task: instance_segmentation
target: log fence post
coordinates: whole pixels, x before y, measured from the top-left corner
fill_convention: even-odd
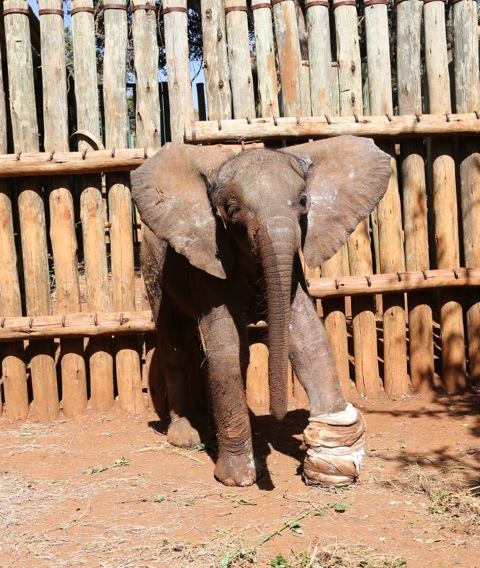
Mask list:
[[[432,171],[436,256],[438,268],[451,268],[460,266],[459,235],[455,163],[452,144],[448,141],[440,138],[434,138],[430,143]],[[423,5],[425,45],[425,57],[429,112],[447,115],[451,112],[450,83],[448,69],[445,12],[445,3],[441,0],[433,0]],[[449,393],[460,392],[466,388],[465,342],[462,306],[456,293],[447,291],[439,295],[440,305],[440,316],[442,375],[443,384]]]
[[[68,117],[63,10],[63,2],[59,0],[39,0],[43,97],[44,145],[46,152],[68,151]],[[56,299],[53,310],[62,314],[80,311],[80,292],[78,274],[77,245],[73,199],[69,180],[64,177],[49,179],[47,185],[49,189],[50,231],[55,272],[55,289]],[[62,407],[66,416],[71,417],[84,413],[87,405],[87,391],[83,339],[67,339],[60,342],[60,360],[62,384]]]
[[[105,38],[104,69],[103,86],[105,113],[106,146],[114,154],[116,148],[123,148],[127,146],[128,121],[126,87],[127,11],[127,0],[117,0],[116,8],[104,8]],[[132,212],[132,201],[128,174],[112,174],[107,176],[107,184],[110,230],[111,268],[113,308],[118,311],[135,309],[134,265]],[[116,338],[116,351],[115,358],[118,393],[120,407],[130,413],[137,414],[143,411],[140,356],[138,350],[136,338]],[[179,116],[177,115],[172,123],[172,131],[178,136]],[[171,97],[171,109],[175,104],[175,92],[172,86]],[[167,16],[179,16],[183,14],[172,13]]]
[[[82,230],[86,288],[88,309],[95,312],[108,312],[112,310],[112,305],[108,272],[106,242],[105,237],[106,209],[102,193],[102,176],[93,174],[79,177],[80,201],[80,214]],[[77,122],[78,129],[89,133],[100,141],[100,121],[96,55],[95,30],[93,7],[93,0],[72,0],[73,41],[75,76],[75,91]],[[109,409],[114,402],[114,374],[111,339],[107,337],[90,338],[86,352],[88,358],[90,381],[90,403],[95,410],[102,411]],[[91,147],[86,141],[80,141],[78,146],[80,151],[88,151]]]
[[[10,12],[4,17],[9,85],[10,113],[12,125],[14,148],[15,152],[35,152],[39,150],[39,136],[37,120],[28,6],[26,0],[5,0],[2,7]],[[42,189],[36,180],[29,179],[17,181],[18,202],[25,289],[26,314],[32,316],[51,314],[51,303],[45,211]],[[35,418],[46,421],[56,419],[59,413],[59,406],[53,341],[41,341],[30,344],[30,373],[32,382],[33,398],[32,410]]]

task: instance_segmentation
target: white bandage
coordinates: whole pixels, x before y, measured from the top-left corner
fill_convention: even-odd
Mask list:
[[[336,485],[334,486],[347,485],[355,481],[358,477],[364,453],[364,441],[365,423],[363,417],[359,411],[349,403],[344,411],[320,415],[309,419],[309,424],[304,432],[304,440],[307,447],[307,454],[305,459],[303,476],[307,484]]]

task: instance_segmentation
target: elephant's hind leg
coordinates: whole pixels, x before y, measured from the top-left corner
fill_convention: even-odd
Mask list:
[[[167,295],[164,295],[162,301],[157,322],[158,334],[158,344],[160,352],[161,363],[166,382],[170,419],[167,435],[167,440],[173,445],[180,447],[192,447],[200,443],[200,437],[197,430],[192,426],[193,415],[188,382],[190,367],[192,363],[192,343],[195,332],[195,326],[193,322],[182,315],[174,306]]]

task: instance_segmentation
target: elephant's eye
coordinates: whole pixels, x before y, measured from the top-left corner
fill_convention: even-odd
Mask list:
[[[233,218],[240,210],[240,208],[238,204],[236,203],[232,203],[228,205],[227,209],[227,213],[229,218]]]
[[[299,199],[299,203],[300,207],[304,209],[307,207],[308,201],[308,197],[306,194],[302,194]]]

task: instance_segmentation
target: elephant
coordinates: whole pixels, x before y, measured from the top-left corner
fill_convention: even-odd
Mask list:
[[[199,334],[205,357],[218,446],[215,477],[226,485],[247,486],[257,481],[250,425],[244,385],[249,358],[246,325],[266,319],[268,326],[268,378],[271,414],[280,421],[287,412],[288,360],[310,399],[310,436],[304,439],[313,446],[310,464],[326,462],[321,456],[315,461],[314,445],[343,448],[363,437],[363,418],[344,398],[323,323],[317,314],[303,273],[301,253],[308,267],[317,267],[336,253],[359,223],[370,214],[388,188],[391,157],[379,149],[371,139],[342,136],[277,149],[259,148],[241,150],[237,147],[167,144],[131,174],[132,194],[144,226],[140,259],[146,290],[155,321],[171,416],[166,438],[174,445],[187,447],[199,442],[198,433],[192,425],[186,388],[189,338]],[[319,480],[334,484],[346,476],[320,474]],[[337,474],[338,458],[331,457],[327,470]],[[320,430],[311,431],[316,423]]]

